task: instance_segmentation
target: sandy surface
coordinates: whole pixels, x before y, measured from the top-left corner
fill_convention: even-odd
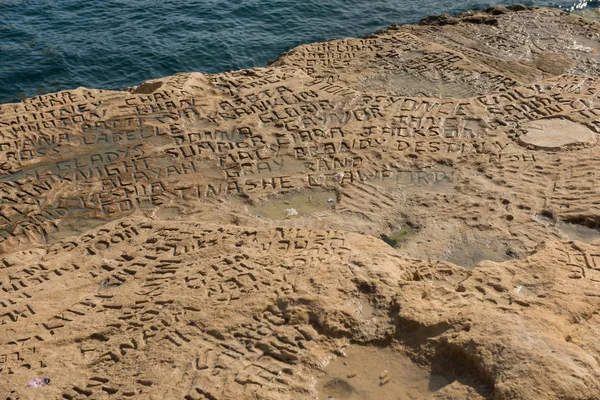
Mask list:
[[[597,399],[600,392],[600,186],[600,98],[600,24],[556,10],[516,7],[450,17],[432,17],[415,26],[395,26],[360,39],[333,40],[294,48],[263,68],[210,75],[186,72],[121,91],[79,88],[0,106],[0,393],[7,399],[450,399]],[[32,378],[50,378],[39,387],[27,386]]]

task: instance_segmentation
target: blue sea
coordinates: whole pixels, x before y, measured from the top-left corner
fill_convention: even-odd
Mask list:
[[[226,1],[206,0],[0,0],[0,103],[15,102],[25,97],[82,86],[95,88],[118,89],[138,84],[142,81],[188,71],[214,73],[263,65],[283,52],[297,45],[336,38],[361,36],[392,24],[415,23],[426,16],[436,14],[455,14],[472,9],[484,9],[493,5],[509,5],[516,1],[472,0],[441,1],[437,0],[247,0]],[[599,1],[569,0],[528,0],[522,4],[558,7],[567,10],[597,6]]]

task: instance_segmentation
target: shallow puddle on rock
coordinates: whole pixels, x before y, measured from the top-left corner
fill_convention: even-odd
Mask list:
[[[255,211],[258,216],[274,219],[284,219],[290,217],[306,215],[312,213],[331,209],[336,203],[336,195],[335,191],[305,191],[301,192],[295,192],[270,198],[266,200],[256,207]]]
[[[522,251],[519,247],[519,243],[516,242],[512,245],[508,243],[490,238],[489,239],[466,236],[450,245],[449,249],[446,251],[441,259],[451,262],[469,269],[475,268],[481,261],[503,262],[517,258],[521,255]]]
[[[506,248],[495,246],[486,247],[486,246],[469,243],[465,243],[454,248],[445,259],[445,260],[469,269],[475,268],[480,262],[484,261],[503,262],[514,258],[506,254]]]
[[[600,238],[600,230],[582,225],[560,222],[556,226],[560,231],[572,239],[580,241],[587,242],[595,240]]]
[[[439,375],[432,375],[411,362],[409,358],[389,348],[382,348],[370,346],[351,346],[345,349],[346,357],[338,357],[329,363],[317,380],[318,399],[341,400],[376,400],[423,399],[449,383],[447,379]]]
[[[600,238],[600,228],[591,228],[582,224],[578,224],[559,221],[558,222],[547,216],[539,214],[533,217],[537,221],[543,224],[547,227],[553,228],[559,232],[562,235],[566,236],[571,239],[585,242],[589,242]]]

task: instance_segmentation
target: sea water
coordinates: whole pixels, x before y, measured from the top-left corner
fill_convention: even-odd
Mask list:
[[[358,37],[393,24],[416,23],[425,16],[444,13],[455,14],[472,9],[484,9],[493,5],[509,5],[518,1],[478,0],[361,0],[238,0],[232,1],[194,0],[0,0],[0,103],[15,102],[25,97],[83,86],[93,88],[120,89],[138,84],[145,80],[171,75],[178,72],[198,71],[208,73],[262,66],[283,52],[301,44],[343,37]],[[526,0],[523,4],[558,7],[567,10],[598,6],[598,0]]]

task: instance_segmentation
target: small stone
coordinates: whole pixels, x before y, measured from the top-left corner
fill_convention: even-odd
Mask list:
[[[295,216],[299,214],[296,209],[292,208],[288,208],[290,209],[286,209],[286,218],[291,218],[289,217]]]
[[[341,173],[337,173],[334,175],[334,179],[338,182],[341,182],[345,175],[343,172]]]
[[[41,377],[43,378],[34,378],[29,381],[28,384],[29,387],[40,387],[48,385],[50,382],[50,378],[46,377]]]

